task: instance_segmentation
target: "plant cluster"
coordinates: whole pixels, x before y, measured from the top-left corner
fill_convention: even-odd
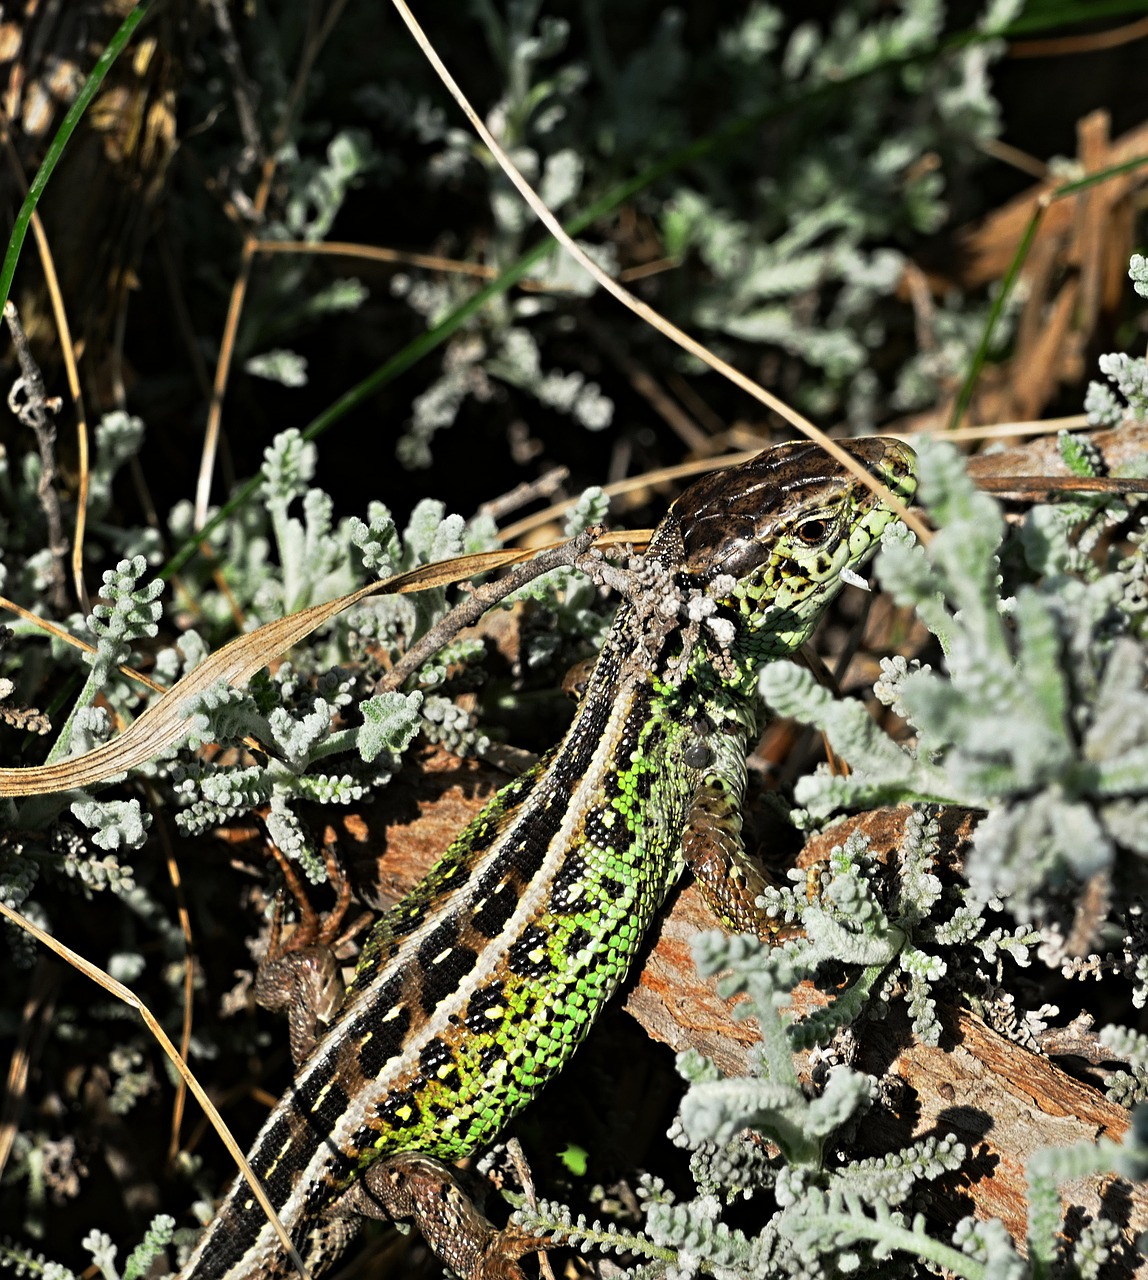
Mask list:
[[[1117,979],[1133,1010],[1148,1002],[1143,860],[1148,854],[1148,516],[1136,496],[1082,495],[1034,506],[1017,527],[969,480],[954,449],[922,443],[921,498],[939,532],[926,549],[897,527],[887,532],[877,578],[935,637],[927,654],[886,659],[874,695],[901,723],[894,737],[857,702],[834,701],[799,667],[774,663],[761,676],[770,708],[825,729],[854,771],[802,778],[794,819],[815,826],[845,809],[908,801],[918,806],[889,866],[853,836],[832,854],[812,904],[804,882],[768,891],[767,906],[803,933],[780,948],[716,934],[698,940],[697,960],[762,1028],[752,1076],[727,1079],[697,1053],[679,1059],[687,1089],[671,1137],[688,1155],[692,1192],[650,1173],[638,1185],[641,1230],[546,1202],[515,1210],[518,1223],[589,1249],[627,1254],[636,1277],[910,1275],[929,1267],[972,1278],[1095,1276],[1129,1250],[1104,1218],[1065,1238],[1057,1185],[1086,1171],[1148,1172],[1143,1110],[1126,1141],[1039,1153],[1031,1162],[1027,1258],[999,1223],[967,1220],[943,1235],[922,1208],[929,1185],[951,1185],[969,1153],[942,1136],[862,1159],[850,1144],[881,1083],[837,1058],[834,1046],[900,1005],[916,1038],[937,1044],[942,1001],[1004,1008],[1015,972],[1049,964],[1068,980]],[[618,37],[607,5],[476,0],[493,131],[552,208],[597,236],[584,247],[611,268],[640,272],[660,257],[680,268],[641,287],[666,311],[742,366],[758,365],[805,410],[861,430],[934,401],[967,367],[990,305],[977,298],[944,298],[923,324],[902,290],[915,248],[971,203],[970,173],[1001,126],[988,75],[1021,0],[992,0],[963,34],[942,0],[850,0],[819,21],[758,0],[709,16],[637,0]],[[518,648],[509,694],[487,639],[464,637],[439,650],[398,690],[375,685],[463,594],[445,588],[360,602],[243,689],[220,683],[184,706],[185,736],[114,787],[0,802],[0,900],[46,930],[75,938],[117,980],[142,986],[173,1038],[188,985],[221,990],[246,956],[226,941],[270,903],[278,871],[238,909],[233,880],[206,871],[209,833],[257,815],[266,839],[316,885],[328,879],[318,814],[358,804],[390,785],[417,735],[461,755],[488,747],[500,701],[515,711],[599,640],[610,609],[595,583],[566,567],[532,581],[515,595]],[[482,275],[505,273],[533,252],[532,290],[481,293],[468,273],[394,273],[385,303],[350,275],[324,277],[306,253],[272,255],[253,283],[237,347],[244,374],[300,404],[349,324],[443,346],[415,393],[388,403],[401,467],[442,466],[442,432],[480,406],[515,465],[580,453],[592,433],[646,458],[664,451],[631,405],[628,343],[667,380],[698,370],[601,325],[591,285],[557,252],[543,253],[503,174],[446,112],[410,47],[338,34],[313,115],[293,128],[289,65],[307,35],[306,5],[252,4],[248,46],[262,95],[245,105],[277,142],[277,191],[258,228],[263,240],[315,246],[355,219],[365,196],[465,211],[467,220],[439,246]],[[450,514],[442,501],[402,502],[406,472],[356,519],[320,484],[317,446],[294,428],[273,435],[256,482],[170,580],[159,572],[166,552],[196,534],[192,504],[181,500],[162,524],[125,524],[116,505],[127,468],[145,457],[143,420],[117,409],[99,420],[88,478],[86,556],[104,572],[92,612],[57,617],[83,651],[16,619],[0,633],[0,739],[6,764],[87,754],[136,719],[147,697],[122,668],[143,668],[168,687],[232,636],[391,575],[497,545],[494,518]],[[108,1125],[144,1115],[160,1130],[162,1076],[151,1039],[119,1003],[70,986],[58,994],[46,1075],[83,1080]],[[80,1195],[98,1153],[67,1132],[75,1095],[49,1084],[17,1134],[3,1178],[4,1223],[23,1243],[0,1243],[0,1269],[61,1280],[75,1273],[41,1254],[55,1207]],[[59,577],[42,496],[43,457],[0,451],[0,589],[36,609]],[[1148,1099],[1148,1035],[1109,1005],[1100,1032],[1110,1096],[1127,1107]],[[243,977],[190,1039],[195,1066],[266,1053],[273,1037],[233,1012],[246,1004]],[[1148,417],[1148,363],[1119,353],[1103,357],[1085,406],[1096,424]],[[186,1240],[159,1214],[120,1270],[112,1235],[93,1229],[81,1246],[106,1280],[143,1276]],[[172,205],[204,294],[220,302],[215,231],[185,190]],[[187,141],[240,210],[250,206],[235,138],[224,125]],[[939,805],[983,810],[960,880],[938,862]],[[211,944],[193,964],[157,846],[196,851],[184,872],[189,908]],[[184,99],[193,119],[216,119],[226,56],[210,45]],[[199,1156],[181,1158],[177,1189],[207,1218],[219,1182]],[[834,987],[832,999],[800,1022],[785,1012],[793,986],[808,978]],[[1105,464],[1086,439],[1065,435],[1061,453],[1074,476],[1097,478]],[[587,490],[568,518],[567,537],[605,518],[603,491]],[[26,933],[2,930],[15,973],[30,970],[41,954]],[[817,1049],[829,1067],[813,1080],[799,1073],[795,1053]],[[0,1034],[15,1041],[24,1011],[0,1007]],[[1138,294],[1148,297],[1148,263],[1136,254],[1129,269]],[[161,405],[167,382],[143,378],[141,401]],[[373,82],[356,80],[370,48]]]
[[[489,93],[488,126],[553,211],[585,230],[592,210],[608,217],[625,201],[632,227],[578,242],[608,269],[644,271],[653,256],[676,269],[643,285],[646,297],[737,364],[751,367],[765,349],[778,364],[771,378],[808,414],[843,417],[856,435],[891,415],[931,405],[966,367],[985,322],[985,303],[952,295],[925,319],[903,301],[912,248],[972,207],[970,178],[1002,126],[988,76],[1005,47],[999,35],[1022,9],[1021,0],[986,2],[964,32],[943,0],[911,0],[890,10],[870,0],[853,0],[821,20],[760,0],[708,15],[641,0],[616,24],[598,0],[572,8],[530,0],[474,5]],[[322,242],[340,222],[355,221],[366,199],[420,201],[477,211],[471,230],[454,229],[442,244],[481,274],[506,272],[532,254],[529,293],[493,296],[475,310],[473,275],[401,269],[390,276],[387,324],[450,328],[436,371],[395,411],[405,418],[396,453],[405,467],[430,467],[440,434],[455,423],[499,422],[517,461],[544,451],[573,462],[569,441],[610,429],[650,451],[633,411],[617,344],[593,309],[596,285],[558,249],[537,255],[532,218],[504,175],[445,107],[415,50],[403,40],[379,40],[385,51],[365,69],[361,41],[338,47],[341,75],[357,87],[351,116],[311,122],[329,136],[323,148],[294,139],[278,153],[284,195],[265,220],[260,239],[294,244]],[[377,307],[359,274],[320,278],[305,253],[271,256],[259,273],[239,339],[244,371],[298,390],[316,378],[306,350],[315,324],[345,324]],[[257,9],[255,33],[267,88],[251,109],[271,134],[288,109],[289,65],[302,35],[299,17]],[[695,362],[668,357],[638,333],[634,352],[665,376],[699,372]],[[226,174],[235,143],[223,127],[204,143],[200,163]],[[189,97],[203,114],[215,105],[209,90],[193,85]]]

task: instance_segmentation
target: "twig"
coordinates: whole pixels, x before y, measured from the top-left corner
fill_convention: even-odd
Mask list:
[[[263,254],[279,254],[294,253],[315,256],[341,256],[426,269],[445,273],[458,274],[485,280],[494,280],[501,274],[499,269],[482,263],[472,262],[354,242],[333,241],[268,240],[261,239],[254,242],[254,251]],[[573,288],[550,284],[539,280],[527,278],[518,282],[518,287],[524,291],[548,294],[569,294]],[[619,278],[624,278],[626,273],[621,273]]]
[[[987,492],[1016,494],[1028,496],[1054,492],[1083,493],[1141,494],[1148,493],[1148,479],[1129,479],[1110,477],[1037,476],[1010,475],[1006,476],[981,476],[976,479],[977,487]]]
[[[1043,436],[1054,435],[1062,431],[1076,432],[1095,428],[1098,424],[1090,422],[1087,413],[1044,419],[1036,419],[960,428],[941,432],[905,433],[889,430],[882,433],[911,443],[922,434],[951,442],[978,441],[1021,436]]]
[[[26,1098],[26,1086],[31,1065],[36,1059],[46,1031],[52,1022],[60,985],[60,966],[41,958],[32,977],[21,1017],[19,1039],[12,1057],[4,1090],[3,1109],[0,1115],[0,1176],[4,1170],[17,1134]]]
[[[984,139],[977,144],[978,149],[990,156],[1023,172],[1034,176],[1043,182],[1049,176],[1049,169],[1047,164],[1016,147],[996,139]]]
[[[184,943],[184,961],[183,997],[179,1054],[185,1061],[189,1058],[192,1030],[196,967],[194,937],[179,867],[158,789],[152,780],[145,783],[152,813],[157,816],[156,830],[166,864],[169,882],[173,891],[179,924]],[[173,1100],[167,1157],[170,1164],[178,1157],[181,1130],[187,1095],[187,1083],[180,1075]]]
[[[506,1144],[507,1153],[525,1196],[527,1206],[533,1213],[538,1211],[538,1199],[532,1173],[521,1144],[517,1137],[511,1137]],[[555,1280],[554,1272],[547,1253],[541,1246],[537,1252],[540,1280]]]
[[[691,416],[662,386],[643,364],[632,356],[624,344],[589,312],[581,318],[583,328],[595,342],[604,355],[625,374],[634,390],[647,401],[691,452],[704,456],[710,456],[720,451],[720,445],[695,422]]]
[[[505,576],[481,586],[423,635],[376,685],[378,691],[396,691],[431,656],[450,642],[459,631],[478,622],[488,609],[527,583],[555,568],[573,565],[591,547],[601,530],[592,526],[568,541],[510,569]]]
[[[1072,55],[1112,48],[1148,37],[1148,18],[1144,18],[1107,31],[1082,35],[1015,41],[1010,43],[1007,56],[1011,58],[1039,58]]]
[[[558,466],[550,469],[534,480],[522,483],[506,493],[487,502],[482,503],[478,509],[479,513],[497,520],[537,499],[551,497],[569,477],[569,469],[563,466]]]
[[[79,469],[75,527],[73,532],[71,558],[73,587],[83,612],[90,613],[90,601],[83,578],[83,553],[90,480],[89,433],[83,394],[80,385],[76,352],[54,261],[47,235],[38,212],[32,211],[30,220],[53,313],[63,363],[76,414],[76,435]],[[17,151],[6,130],[5,147],[15,181],[26,198],[28,191],[27,180]]]
[[[487,264],[445,258],[441,256],[404,251],[376,245],[343,241],[326,241],[276,240],[260,239],[253,242],[253,249],[260,254],[287,254],[294,253],[318,256],[342,256],[397,265],[421,268],[446,273],[461,274],[487,280],[495,279],[499,273],[497,269]]]
[[[716,438],[727,433],[727,423],[680,373],[674,371],[667,379],[670,389],[712,436]],[[627,275],[623,271],[618,278],[625,280]]]
[[[254,103],[255,91],[243,65],[242,57],[225,0],[212,0],[212,8],[217,29],[221,37],[220,52],[230,74],[231,86],[240,132],[244,145],[238,168],[241,173],[247,172],[256,162],[260,154],[262,141],[260,135]]]
[[[722,467],[738,465],[753,458],[761,451],[758,447],[717,458],[697,459],[629,477],[602,487],[604,493],[610,498],[668,481],[706,473]],[[500,531],[500,538],[505,543],[512,543],[523,535],[574,508],[578,503],[578,498],[570,498],[557,503],[543,511],[531,514]]]
[[[53,607],[62,612],[67,606],[66,567],[67,546],[63,533],[63,524],[59,500],[54,485],[56,471],[54,453],[56,433],[50,414],[59,411],[59,399],[48,400],[40,370],[33,357],[14,304],[9,300],[4,306],[4,318],[8,326],[21,370],[21,376],[13,385],[8,398],[9,408],[23,424],[35,432],[41,460],[38,497],[45,514],[51,558],[51,577],[50,596]]]

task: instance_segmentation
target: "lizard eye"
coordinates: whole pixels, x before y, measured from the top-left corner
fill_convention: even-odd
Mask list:
[[[829,530],[829,523],[824,517],[816,517],[805,521],[796,528],[796,535],[803,543],[809,546],[815,546],[824,541]]]

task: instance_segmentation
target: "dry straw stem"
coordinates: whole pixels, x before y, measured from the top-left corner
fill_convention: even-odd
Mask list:
[[[21,424],[33,432],[40,457],[40,468],[37,485],[37,497],[45,520],[50,558],[48,573],[48,598],[55,609],[63,611],[67,601],[63,556],[66,550],[61,503],[56,487],[56,431],[54,416],[59,408],[59,399],[47,396],[40,368],[34,359],[15,305],[10,299],[3,304],[2,315],[8,328],[21,375],[13,385],[7,399],[8,408]]]
[[[253,251],[264,254],[305,254],[315,256],[349,257],[401,266],[408,266],[446,273],[464,275],[486,280],[495,280],[500,274],[499,269],[483,263],[454,259],[356,242],[336,241],[258,240],[253,243]],[[667,270],[679,265],[678,259],[662,259],[655,262],[643,264],[620,273],[620,278],[630,280]],[[548,293],[568,292],[527,278],[517,286],[525,291]]]
[[[92,653],[96,651],[95,646],[73,635],[57,624],[35,614],[8,598],[0,595],[0,609],[8,610],[46,634],[84,652]],[[117,669],[128,678],[158,693],[166,693],[165,687],[157,683],[141,672],[129,666],[121,665]]]
[[[1099,493],[1129,495],[1138,495],[1148,493],[1148,479],[1127,479],[1112,477],[1085,477],[1034,475],[1005,475],[997,477],[982,476],[977,479],[977,487],[987,492],[1012,494],[1033,497],[1053,492],[1064,493]]]
[[[90,479],[89,436],[84,400],[78,374],[77,359],[52,253],[39,213],[32,210],[31,224],[52,309],[70,393],[75,407],[79,481],[76,505],[76,518],[72,541],[71,566],[75,595],[84,613],[90,612],[90,602],[83,578],[83,553]],[[24,197],[28,194],[27,180],[11,137],[5,128],[4,144],[10,168]]]
[[[610,498],[670,481],[709,472],[719,468],[738,465],[757,456],[761,448],[752,448],[738,453],[726,455],[718,459],[710,458],[697,459],[627,478],[602,487],[602,492]],[[575,507],[581,499],[571,498],[554,504],[543,510],[525,517],[501,530],[499,535],[502,540],[509,542],[563,515]],[[635,531],[628,535],[633,542],[644,541],[642,534],[649,531]]]
[[[1114,48],[1148,37],[1148,17],[1109,30],[1085,35],[1044,38],[1010,42],[1008,56],[1015,59],[1070,56]]]
[[[252,243],[252,251],[263,254],[299,254],[350,257],[402,266],[409,266],[447,273],[461,274],[486,279],[494,279],[498,273],[496,269],[485,264],[451,259],[440,256],[403,251],[363,243],[338,241],[260,240]]]
[[[1090,422],[1087,414],[1082,413],[1049,419],[1028,420],[958,428],[941,432],[925,432],[927,436],[953,442],[973,442],[1023,436],[1055,435],[1062,431],[1077,431],[1095,429],[1096,424]],[[912,444],[914,438],[919,439],[922,433],[901,433],[890,431],[884,433]]]
[[[382,581],[373,582],[348,594],[277,619],[230,641],[170,687],[116,738],[83,755],[45,765],[23,768],[0,768],[0,797],[19,797],[54,793],[90,786],[149,762],[181,739],[186,734],[186,708],[207,691],[220,684],[240,687],[256,672],[332,618],[373,595],[386,592],[406,593],[451,585],[483,573],[518,564],[562,544],[552,544],[548,547],[479,553],[421,567]],[[598,547],[624,545],[640,540],[648,531],[604,533],[593,542]],[[48,629],[50,625],[18,608],[20,615]]]
[[[145,784],[152,812],[157,815],[156,832],[162,846],[169,879],[175,898],[178,919],[188,959],[184,966],[183,999],[179,1052],[184,1061],[188,1057],[192,1032],[195,974],[195,966],[189,961],[195,952],[191,919],[183,889],[182,878],[167,823],[162,812],[162,801],[153,781],[148,780]],[[180,1135],[186,1102],[187,1084],[181,1075],[173,1101],[167,1161],[174,1162],[180,1149]]]
[[[54,1014],[58,989],[58,967],[41,960],[32,974],[20,1021],[19,1038],[12,1055],[4,1087],[2,1108],[0,1112],[0,1180],[3,1175],[17,1135],[25,1101],[30,1067]]]
[[[637,298],[600,268],[571,238],[496,141],[449,72],[404,1],[393,0],[394,6],[444,85],[455,99],[476,132],[535,214],[551,234],[602,287],[635,314],[758,401],[783,417],[807,437],[818,444],[882,498],[915,533],[923,543],[929,543],[931,535],[924,522],[866,472],[844,449],[808,420]]]
[[[80,384],[75,350],[51,251],[39,214],[34,211],[31,222],[52,307],[70,394],[75,408],[79,480],[76,502],[76,513],[71,552],[71,568],[74,592],[83,612],[90,613],[91,606],[83,575],[84,544],[90,481],[89,433],[83,395]]]
[[[1019,422],[957,429],[952,431],[906,433],[891,431],[882,433],[911,444],[924,436],[958,442],[1026,436],[1054,435],[1061,431],[1090,428],[1087,415],[1081,414],[1039,421]],[[602,492],[611,498],[671,481],[701,474],[720,468],[735,466],[750,460],[760,452],[761,445],[715,458],[700,458],[630,477],[602,487]],[[545,509],[526,516],[500,530],[501,541],[510,542],[562,516],[576,506],[579,499],[571,498],[553,504]],[[1058,477],[1048,477],[1043,488],[1062,487]],[[640,542],[642,530],[629,535],[633,541]]]
[[[21,914],[0,901],[0,913],[112,995],[137,1011],[207,1115],[228,1151],[236,1163],[275,1230],[285,1250],[302,1277],[307,1277],[308,1273],[258,1179],[222,1118],[157,1019],[133,992],[106,972],[43,931]]]

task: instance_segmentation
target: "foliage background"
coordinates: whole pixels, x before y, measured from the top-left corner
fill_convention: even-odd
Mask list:
[[[41,206],[82,346],[81,371],[89,418],[105,417],[96,449],[87,555],[89,585],[125,556],[145,561],[109,589],[110,627],[168,678],[243,627],[349,588],[359,571],[350,517],[363,515],[397,567],[491,540],[479,504],[562,465],[558,496],[681,460],[778,438],[780,426],[599,294],[556,255],[532,275],[539,285],[495,298],[430,355],[394,379],[374,373],[476,292],[476,273],[499,274],[538,240],[528,215],[462,124],[391,10],[378,4],[169,3],[150,19],[138,98],[112,97],[86,121]],[[982,341],[998,282],[975,279],[970,231],[1034,181],[1001,142],[1072,178],[1079,119],[1103,108],[1116,138],[1148,118],[1142,40],[1093,50],[1089,33],[1138,16],[1130,4],[1082,24],[1080,6],[938,3],[682,4],[478,0],[425,16],[433,41],[552,208],[571,217],[638,175],[644,180],[583,232],[585,243],[643,297],[823,425],[848,434],[945,426]],[[74,978],[53,974],[55,1034],[44,1046],[0,1205],[3,1230],[77,1268],[88,1258],[77,1242],[91,1223],[126,1222],[123,1244],[135,1243],[154,1211],[219,1193],[222,1165],[162,1167],[168,1096],[151,1042]],[[354,694],[324,674],[364,639],[397,651],[428,619],[385,613],[336,631],[236,710],[231,736],[278,709],[289,721],[277,743],[299,766],[288,778],[247,777],[205,801],[200,776],[161,766],[153,786],[174,788],[190,846],[175,838],[197,929],[203,1009],[193,1049],[208,1062],[260,1061],[275,1092],[284,1077],[281,1030],[252,1013],[214,1020],[264,900],[225,873],[230,851],[207,835],[216,820],[270,804],[280,845],[305,844],[296,801],[357,798],[391,773],[324,775],[328,795],[302,794],[318,748],[299,728],[323,704],[335,718]],[[182,998],[184,943],[167,878],[142,814],[165,806],[132,788],[118,810],[9,809],[5,894],[120,975],[149,987],[156,1007]],[[519,670],[476,684],[487,654],[455,654],[470,675],[427,683],[423,735],[472,751],[488,733],[536,750],[552,740],[565,713],[549,692],[602,626],[603,602],[575,595],[524,640]],[[216,540],[226,588],[201,561],[186,569],[160,622],[139,595],[192,526],[188,504],[245,238],[360,244],[397,251],[399,262],[299,251],[255,254],[232,349],[212,502],[266,465],[259,501],[245,503]],[[1123,271],[1143,237],[1143,200],[1135,185],[1103,232],[1120,281],[1050,361],[1039,416],[1078,413],[1101,352],[1143,352],[1145,323]],[[26,430],[5,425],[4,592],[41,612],[49,579],[46,534]],[[72,748],[136,710],[135,695],[103,691],[60,650],[48,660],[24,631],[3,656],[21,702],[65,716],[86,677],[95,711],[71,727]],[[966,422],[1008,419],[1025,332],[1022,287],[997,322]],[[15,294],[52,392],[65,386],[35,259],[26,248]],[[625,1052],[657,1057],[614,1021],[571,1091],[602,1097],[593,1075]],[[285,427],[304,428],[366,378],[376,381],[310,450],[273,438]],[[1055,56],[1021,57],[1025,31],[1005,40],[981,35],[1013,19],[1084,42]],[[634,526],[656,519],[672,492],[662,484],[613,509]],[[58,486],[71,513],[79,470],[64,410]],[[1056,288],[1085,269],[1063,244],[1040,268]],[[0,1028],[16,1045],[23,1022],[24,989],[14,982]],[[4,737],[5,764],[40,758],[19,724]],[[93,185],[90,156],[116,154],[106,185]],[[250,849],[235,856],[250,884],[268,872]],[[405,541],[386,534],[373,500],[387,505]],[[216,706],[204,708],[204,735],[224,739]],[[408,254],[431,254],[467,269],[419,266]],[[33,964],[35,951],[15,940],[10,964]],[[24,163],[35,165],[43,145],[28,133]],[[55,615],[79,631],[74,604]],[[647,1168],[681,1156],[656,1149]],[[78,65],[101,37],[94,24]]]

